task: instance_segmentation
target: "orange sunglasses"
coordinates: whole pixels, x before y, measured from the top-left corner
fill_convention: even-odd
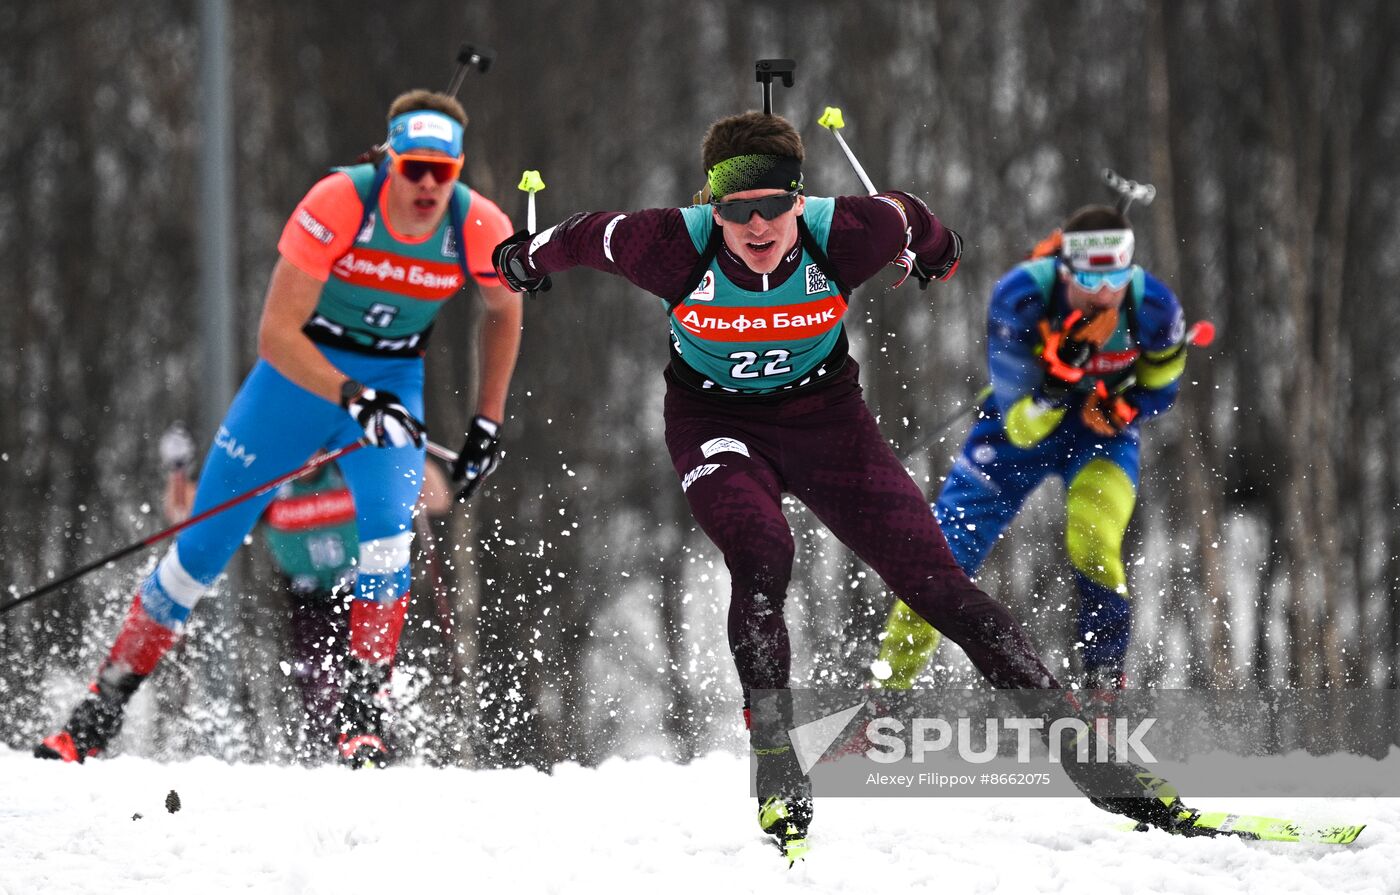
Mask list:
[[[399,154],[391,152],[395,173],[414,183],[419,182],[425,174],[430,174],[438,184],[456,181],[460,175],[464,161],[463,157],[453,158],[442,156],[419,155],[411,153]]]

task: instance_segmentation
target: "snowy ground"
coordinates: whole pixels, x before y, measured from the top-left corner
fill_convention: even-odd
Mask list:
[[[1198,807],[1370,823],[1352,847],[1175,839],[1164,834],[1120,832],[1113,818],[1076,799],[827,799],[818,802],[809,859],[790,871],[757,829],[746,789],[746,759],[717,753],[682,768],[656,760],[612,761],[595,770],[565,765],[549,776],[530,770],[484,771],[406,767],[374,772],[271,766],[232,766],[209,758],[170,764],[127,756],[75,766],[44,762],[0,746],[0,893],[321,893],[441,891],[526,893],[607,891],[621,893],[840,892],[1036,893],[1040,892],[1307,893],[1400,893],[1400,799],[1192,801]],[[163,802],[171,789],[178,791],[183,810],[167,814]]]

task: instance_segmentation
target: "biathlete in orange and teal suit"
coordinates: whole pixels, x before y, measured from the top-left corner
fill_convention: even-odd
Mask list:
[[[350,619],[349,658],[338,719],[341,758],[354,766],[387,762],[381,703],[408,603],[413,512],[423,477],[423,348],[439,309],[471,279],[484,299],[478,410],[454,474],[467,497],[498,461],[497,434],[520,341],[520,297],[499,285],[491,261],[491,249],[513,229],[498,207],[459,181],[466,114],[454,97],[414,90],[393,102],[382,161],[335,170],[316,184],[297,207],[284,228],[259,330],[259,360],[237,394],[210,447],[191,511],[196,515],[306,462],[313,454],[367,440],[371,446],[342,456],[338,464],[353,496],[360,553]],[[136,593],[130,612],[94,683],[65,726],[35,749],[39,756],[78,760],[100,752],[120,727],[124,704],[176,640],[195,605],[213,583],[272,499],[272,493],[238,505],[184,531]]]

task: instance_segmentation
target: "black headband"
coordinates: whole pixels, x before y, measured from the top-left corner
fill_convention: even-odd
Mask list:
[[[794,157],[763,154],[750,154],[732,157],[716,164],[708,173],[708,181],[711,195],[715,201],[733,193],[757,189],[799,190],[803,187],[800,161]]]

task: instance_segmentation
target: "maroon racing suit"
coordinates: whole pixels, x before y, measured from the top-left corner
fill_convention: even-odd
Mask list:
[[[666,378],[666,443],[694,517],[723,554],[732,579],[727,635],[747,701],[751,690],[786,688],[789,680],[790,646],[782,611],[794,556],[794,540],[780,503],[784,492],[802,501],[845,544],[886,582],[891,591],[963,649],[980,672],[996,687],[1039,689],[1059,686],[1008,609],[975,586],[956,563],[922,493],[884,439],[862,396],[856,363],[846,354],[842,337],[838,358],[827,357],[807,385],[772,394],[748,394],[696,384],[704,381],[674,350]],[[526,260],[537,276],[581,265],[619,275],[668,301],[676,314],[704,271],[696,268],[701,256],[679,209],[578,214],[533,238]],[[878,197],[836,197],[825,246],[824,273],[848,291],[871,277],[909,248],[930,269],[954,252],[952,235],[918,199],[899,192]],[[799,271],[804,252],[790,251],[775,271],[763,277],[748,268],[719,241],[713,273],[751,294],[775,290]]]

